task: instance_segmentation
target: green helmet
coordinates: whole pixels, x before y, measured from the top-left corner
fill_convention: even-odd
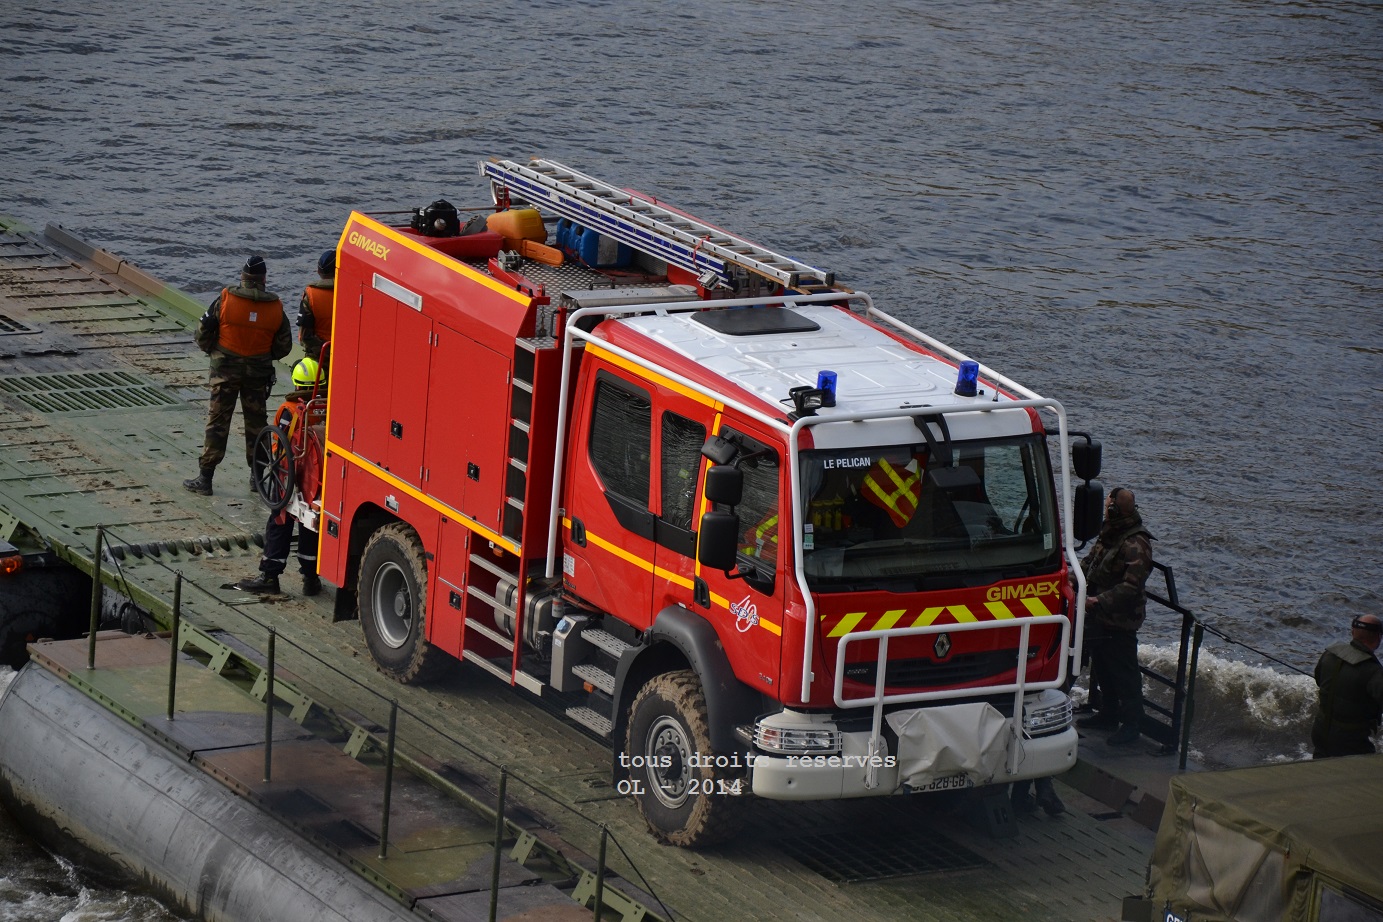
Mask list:
[[[320,372],[319,363],[313,358],[302,358],[294,367],[292,374],[293,385],[298,388],[311,388],[318,379]],[[325,383],[324,376],[321,383]]]

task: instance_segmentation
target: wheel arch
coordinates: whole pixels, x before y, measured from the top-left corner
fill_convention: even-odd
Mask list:
[[[352,516],[347,532],[346,562],[344,585],[340,586],[335,594],[333,606],[333,622],[358,620],[358,571],[365,547],[372,535],[382,527],[398,522],[407,525],[403,520],[393,513],[375,504],[366,502],[357,507]]]
[[[620,660],[616,672],[613,705],[614,722],[612,740],[618,749],[626,731],[629,705],[642,687],[656,675],[684,668],[693,669],[702,686],[713,747],[718,752],[732,752],[745,747],[734,734],[735,726],[752,720],[767,709],[763,695],[736,678],[716,629],[703,618],[679,606],[670,606],[659,612],[645,636],[645,644]],[[617,776],[619,762],[616,756]]]

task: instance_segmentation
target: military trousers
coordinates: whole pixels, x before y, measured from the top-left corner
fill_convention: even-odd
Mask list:
[[[1100,708],[1102,713],[1117,717],[1121,726],[1131,724],[1136,727],[1140,726],[1143,714],[1142,691],[1142,675],[1137,655],[1138,641],[1136,632],[1115,630],[1103,626],[1090,640],[1092,683],[1098,685],[1102,698]]]
[[[211,383],[203,451],[199,460],[199,467],[204,470],[214,470],[224,458],[237,401],[241,407],[244,424],[246,467],[251,465],[255,441],[259,433],[267,425],[267,403],[273,376],[260,377],[232,378]]]

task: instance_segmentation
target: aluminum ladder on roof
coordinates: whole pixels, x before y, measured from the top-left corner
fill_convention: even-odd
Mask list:
[[[834,287],[834,274],[792,259],[659,204],[642,195],[610,185],[549,160],[534,158],[525,166],[505,159],[480,162],[479,174],[490,179],[498,202],[501,186],[511,196],[540,207],[695,274],[705,288],[715,287],[716,283],[734,288],[729,269],[736,266],[792,289]],[[705,279],[708,271],[714,279]]]

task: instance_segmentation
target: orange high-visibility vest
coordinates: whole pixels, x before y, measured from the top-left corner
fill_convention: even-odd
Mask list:
[[[283,308],[278,298],[260,301],[239,295],[228,289],[224,289],[221,294],[219,319],[218,346],[225,351],[243,357],[266,356],[270,354],[275,336],[283,320]]]
[[[333,318],[333,306],[334,286],[328,287],[313,283],[306,286],[304,294],[312,313],[315,336],[323,341],[330,341],[331,337]]]
[[[872,467],[861,483],[861,495],[870,503],[886,511],[894,524],[900,528],[906,525],[916,512],[921,492],[920,474],[910,472],[904,467],[896,467],[881,457]]]

